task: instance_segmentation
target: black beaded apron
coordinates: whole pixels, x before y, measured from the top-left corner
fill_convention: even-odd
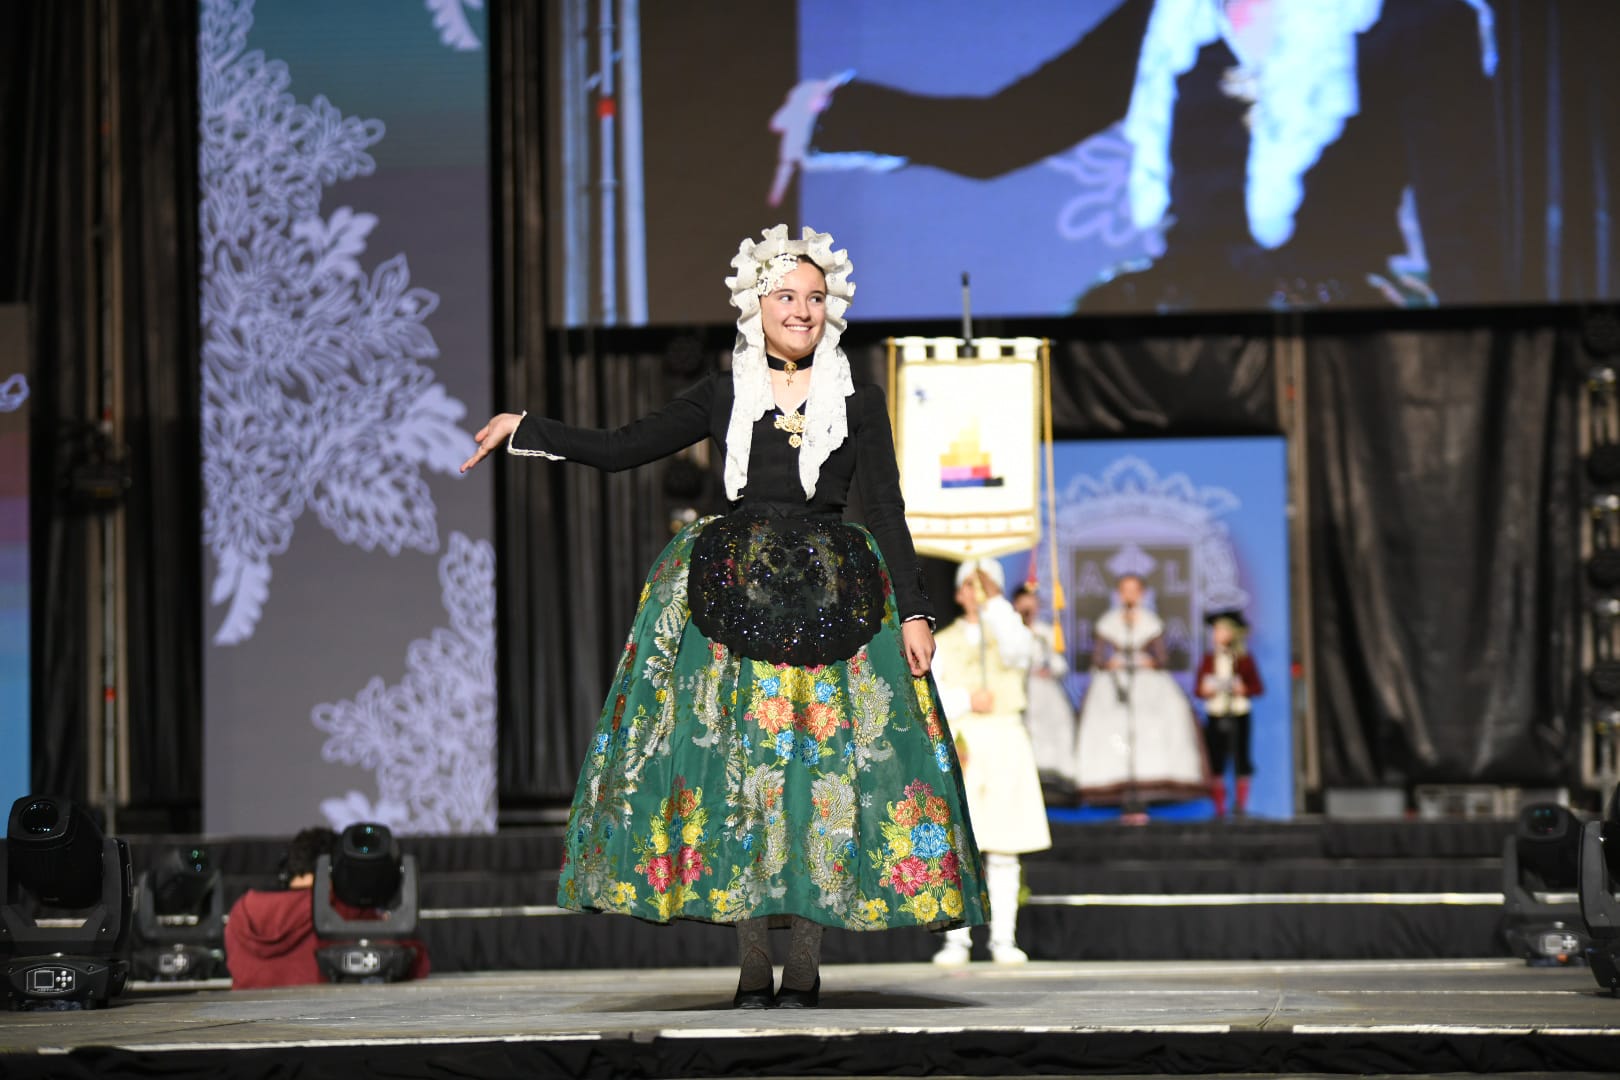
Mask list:
[[[861,532],[830,514],[785,513],[745,507],[706,524],[694,544],[688,580],[688,599],[692,620],[705,635],[739,655],[776,664],[819,666],[847,659],[877,634],[885,612],[885,591],[880,563]]]

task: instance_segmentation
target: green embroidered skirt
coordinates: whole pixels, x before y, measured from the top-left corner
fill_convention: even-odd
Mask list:
[[[826,925],[864,931],[914,925],[936,929],[985,923],[989,909],[955,751],[931,678],[914,679],[905,661],[886,569],[882,571],[883,611],[873,637],[844,658],[807,666],[751,659],[708,637],[695,625],[687,599],[693,547],[703,530],[727,518],[707,518],[685,528],[667,545],[643,589],[636,617],[582,769],[569,819],[558,903],[568,909],[622,913],[661,923],[680,918],[726,923],[762,916],[797,915]],[[840,523],[834,528],[853,530],[875,559],[880,554],[869,532]],[[753,533],[770,539],[769,525]]]

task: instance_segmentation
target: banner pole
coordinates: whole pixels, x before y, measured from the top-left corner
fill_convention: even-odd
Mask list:
[[[1050,569],[1052,585],[1053,627],[1053,648],[1059,655],[1066,652],[1062,615],[1067,606],[1059,573],[1059,560],[1056,535],[1054,446],[1054,431],[1051,380],[1051,360],[1050,339],[1043,338],[1040,345],[1042,392],[1044,454],[1046,480],[1047,538],[1050,554]]]

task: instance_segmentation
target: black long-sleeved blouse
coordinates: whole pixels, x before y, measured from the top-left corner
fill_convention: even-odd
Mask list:
[[[847,507],[850,485],[858,470],[862,479],[866,525],[875,537],[890,573],[899,618],[934,617],[906,519],[885,395],[879,386],[859,386],[846,402],[849,436],[822,465],[814,497],[806,499],[799,477],[798,450],[789,444],[789,435],[773,426],[781,411],[773,410],[754,423],[747,483],[732,510],[767,507],[779,513],[842,514]],[[730,374],[712,374],[654,412],[614,431],[577,427],[552,419],[527,414],[509,440],[508,449],[513,454],[558,458],[609,471],[619,471],[656,461],[709,436],[723,454],[734,394]]]

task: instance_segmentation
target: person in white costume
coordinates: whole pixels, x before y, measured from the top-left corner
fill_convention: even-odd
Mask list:
[[[1047,849],[1051,842],[1034,754],[1023,720],[1027,675],[1036,650],[1035,638],[1004,596],[1005,578],[998,561],[986,559],[965,561],[958,570],[956,600],[964,613],[937,635],[933,668],[942,706],[955,739],[975,835],[984,860],[986,886],[990,901],[990,954],[996,963],[1023,963],[1029,958],[1015,943],[1021,876],[1020,854]],[[933,959],[949,967],[969,962],[971,942],[969,929],[948,931],[945,944]]]
[[[1043,785],[1059,790],[1065,800],[1073,787],[1073,767],[1076,718],[1074,708],[1063,682],[1070,669],[1065,655],[1055,647],[1055,629],[1053,624],[1039,619],[1039,590],[1035,582],[1026,582],[1018,588],[1011,602],[1033,635],[1034,649],[1027,685],[1026,723]]]
[[[1183,690],[1163,668],[1166,658],[1163,621],[1144,604],[1145,585],[1140,577],[1127,574],[1117,582],[1117,602],[1095,624],[1094,673],[1081,708],[1075,756],[1076,787],[1082,802],[1120,806],[1128,823],[1141,823],[1151,802],[1202,797],[1208,793],[1208,772],[1203,743],[1192,706]]]

